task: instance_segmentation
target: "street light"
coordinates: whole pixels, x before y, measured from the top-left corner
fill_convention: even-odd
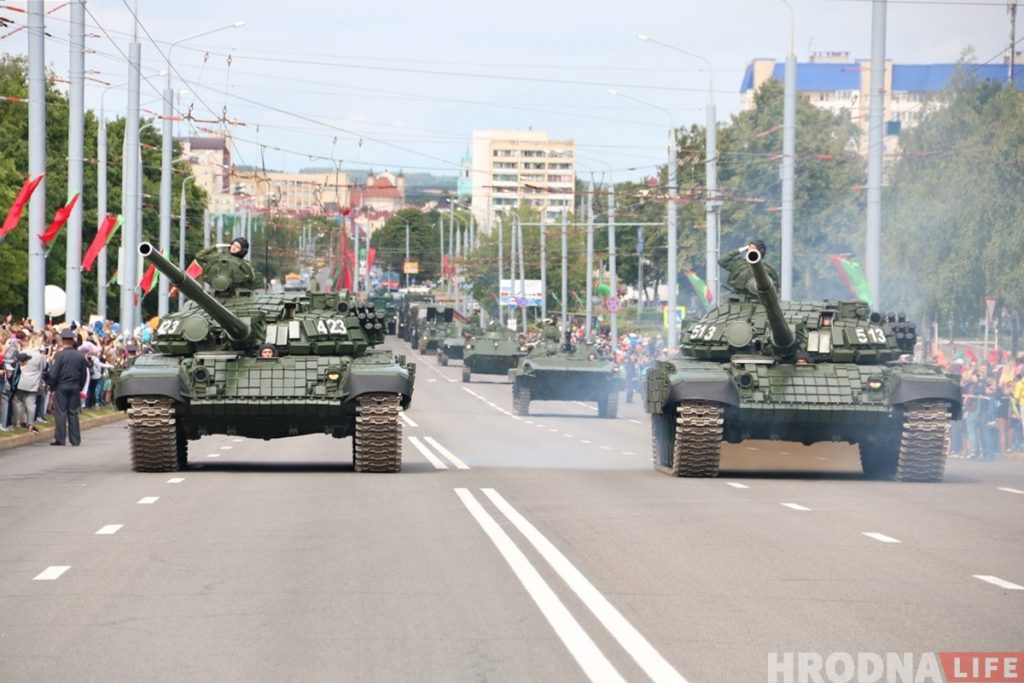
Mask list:
[[[677,186],[677,145],[674,120],[670,110],[647,101],[610,89],[609,93],[614,96],[620,96],[663,111],[668,115],[670,122],[668,160],[668,196],[667,219],[668,227],[667,234],[667,258],[666,279],[668,303],[668,324],[667,347],[670,351],[678,346],[678,327],[675,322],[675,313],[677,302],[677,210],[676,202]]]
[[[706,277],[715,302],[718,303],[719,291],[719,280],[717,259],[718,245],[718,216],[717,211],[721,203],[717,197],[717,131],[716,114],[713,93],[713,69],[710,61],[703,56],[685,49],[651,38],[644,34],[638,34],[639,40],[659,45],[701,60],[707,65],[709,73],[708,98],[706,110],[706,160],[705,164],[706,180],[705,184],[706,192],[705,204],[706,210]]]
[[[796,74],[796,62],[794,45],[795,37],[795,19],[792,6],[788,0],[779,0],[786,5],[790,13],[790,35],[789,48],[785,65],[784,89],[783,136],[783,149],[781,175],[781,269],[780,274],[781,298],[788,301],[792,296],[793,244],[795,165]]]
[[[171,43],[167,51],[167,81],[163,96],[164,102],[163,110],[162,151],[160,202],[159,247],[164,254],[170,252],[171,193],[172,162],[172,140],[173,94],[171,87],[171,54],[178,44],[223,30],[244,26],[245,21],[237,21],[231,24],[208,30],[182,38]],[[158,299],[158,314],[161,318],[169,312],[168,300],[169,278],[161,278],[159,282]]]

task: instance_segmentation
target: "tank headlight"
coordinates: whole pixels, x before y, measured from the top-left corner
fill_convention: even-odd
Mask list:
[[[867,389],[874,391],[880,390],[883,385],[883,380],[879,377],[873,376],[868,378],[866,383]]]
[[[341,374],[340,370],[335,369],[327,370],[326,376],[328,380],[333,382],[337,382],[341,379]]]

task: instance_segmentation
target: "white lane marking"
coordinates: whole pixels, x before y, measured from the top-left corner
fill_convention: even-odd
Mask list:
[[[529,420],[527,420],[526,419],[525,424],[533,424],[533,421]]]
[[[431,445],[445,458],[455,465],[456,468],[465,470],[471,468],[460,459],[439,443],[432,437],[426,437],[425,440]]]
[[[464,387],[463,386],[463,390],[477,398],[481,398],[479,394],[476,392],[468,388]]]
[[[991,575],[972,575],[973,577],[1001,588],[1012,590],[1024,590],[1024,586],[1019,585]]]
[[[36,576],[35,576],[33,580],[38,581],[44,581],[55,580],[72,567],[69,566],[50,566]]]
[[[213,453],[205,455],[208,458],[216,458],[220,457],[221,454],[219,453]]]
[[[810,511],[810,508],[805,507],[801,505],[794,503],[782,503],[780,504],[786,507],[798,511]]]
[[[602,445],[600,448],[603,450],[611,450],[611,447],[609,446]]]
[[[569,438],[574,438],[572,434],[565,433],[564,436],[564,437]]]
[[[95,535],[112,535],[117,533],[124,525],[118,524],[111,524],[101,527],[97,532],[96,530]]]
[[[455,379],[448,378],[447,381],[450,383],[455,383],[458,381]]]
[[[629,422],[636,424],[643,424],[643,422],[639,420],[633,419],[628,419]]]
[[[403,421],[407,426],[412,427],[418,427],[418,424],[414,421],[404,412],[400,412],[400,416]]]
[[[1024,495],[1024,491],[1018,489],[1007,487],[998,487],[998,490],[1011,493]]]
[[[584,439],[580,441],[582,442],[581,443],[587,444],[591,444],[591,441],[589,440]]]
[[[595,412],[598,410],[597,407],[591,405],[580,401],[571,401],[575,404]]]
[[[549,428],[549,432],[554,432],[552,433],[558,432],[558,429],[555,428],[551,428],[550,430]]]
[[[432,383],[437,381],[437,379],[435,378],[427,378],[425,381],[429,383]]]
[[[231,440],[234,441],[232,442],[238,443],[242,442],[246,439],[242,438],[235,438]]]
[[[416,436],[411,436],[407,438],[419,452],[437,469],[448,469],[447,465],[425,447]]]
[[[167,483],[172,484],[177,484],[181,483],[186,479],[182,477],[176,477],[168,480],[167,479]]]
[[[758,451],[761,449],[757,447],[748,447],[750,446],[746,447],[745,446],[746,450],[753,451]]]
[[[739,489],[749,489],[749,486],[738,482],[727,482],[728,486]]]
[[[672,667],[644,637],[594,586],[556,547],[498,493],[494,489],[484,488],[483,492],[502,513],[519,530],[619,643],[652,680],[657,682],[670,681],[685,683],[685,679]]]
[[[627,456],[631,456],[636,455],[636,453],[628,451],[624,451],[622,454]]]
[[[884,543],[900,543],[901,541],[892,537],[883,534],[878,532],[861,532],[865,536]]]
[[[234,447],[227,445],[223,446],[220,446],[221,450],[230,450]]]
[[[455,492],[469,512],[493,543],[570,653],[591,681],[625,681],[580,625],[535,568],[507,534],[477,500],[467,488],[455,488]]]
[[[153,504],[160,499],[158,496],[151,496],[149,497],[144,497],[137,502],[137,504]]]

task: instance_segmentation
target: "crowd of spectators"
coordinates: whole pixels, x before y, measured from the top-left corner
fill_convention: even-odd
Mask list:
[[[49,324],[37,330],[31,321],[7,315],[0,323],[0,348],[3,356],[0,377],[0,431],[38,431],[37,423],[45,422],[46,415],[53,412],[51,394],[44,381],[55,354],[61,349],[60,331],[69,327],[75,334],[74,346],[89,360],[89,383],[82,391],[84,407],[91,408],[108,405],[112,399],[112,372],[128,364],[134,356],[150,351],[151,330],[147,325],[130,334],[123,333],[118,324],[110,321],[97,322],[90,326],[73,323],[57,325]]]

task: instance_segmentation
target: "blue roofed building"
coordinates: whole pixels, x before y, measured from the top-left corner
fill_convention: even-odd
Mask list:
[[[797,63],[797,96],[815,106],[836,113],[845,111],[862,129],[860,152],[867,153],[867,123],[870,95],[871,63],[869,59],[851,59],[847,52],[819,52],[812,55],[809,62]],[[887,151],[894,151],[899,132],[904,128],[916,125],[925,114],[939,106],[937,95],[949,83],[957,69],[958,64],[896,64],[886,60],[884,115]],[[784,62],[771,59],[755,59],[746,68],[741,86],[741,109],[753,109],[756,90],[768,79],[784,80]],[[982,65],[969,64],[964,67],[973,77],[982,80],[993,80],[1005,85],[1008,78],[1008,67],[1004,64],[995,63]],[[1014,70],[1014,84],[1019,89],[1024,89],[1024,68]]]

